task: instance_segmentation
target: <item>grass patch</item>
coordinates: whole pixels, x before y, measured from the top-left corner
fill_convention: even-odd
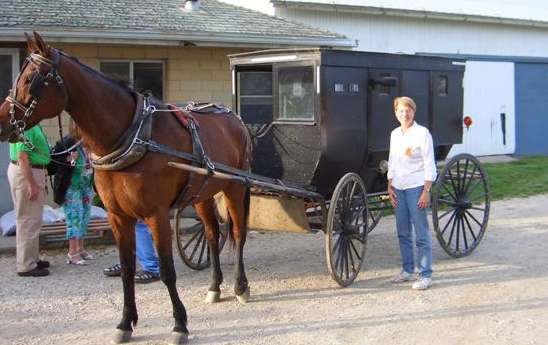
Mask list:
[[[491,200],[495,200],[506,199],[516,197],[525,197],[539,194],[548,193],[548,157],[540,156],[533,156],[529,157],[522,157],[517,161],[507,163],[483,164],[486,171],[491,192]]]

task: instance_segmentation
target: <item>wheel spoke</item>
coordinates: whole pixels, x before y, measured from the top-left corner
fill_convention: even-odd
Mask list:
[[[351,248],[354,252],[358,260],[361,261],[362,259],[361,255],[358,252],[353,242],[351,240],[350,243]],[[363,245],[363,242],[362,243]]]
[[[483,181],[480,179],[478,179],[474,181],[474,184],[470,183],[470,184],[465,192],[467,194],[462,194],[465,195],[472,195],[474,190],[475,190],[480,184],[481,186]]]
[[[350,259],[350,261],[352,268],[352,272],[356,272],[357,271],[353,256],[352,250],[350,250],[350,245],[347,251],[348,254],[347,254]],[[349,242],[351,243],[351,239]]]
[[[448,205],[454,206],[458,205],[453,201],[448,200],[444,199],[440,199],[442,198],[438,199],[438,201]]]
[[[471,213],[467,210],[464,211],[480,226],[481,229],[483,226],[483,224],[476,219],[472,213]]]
[[[472,236],[474,240],[474,242],[477,242],[477,238],[468,220],[468,218],[465,213],[463,217]]]
[[[465,248],[466,252],[468,249],[468,242],[466,234],[465,226],[463,217],[462,216],[460,220],[461,222],[461,226],[462,232]]]
[[[346,243],[345,244],[343,248],[344,254],[344,272],[346,275],[346,279],[350,278],[349,277],[349,265],[347,253],[348,247],[347,243]],[[347,241],[345,238],[345,242],[348,242]]]
[[[440,234],[443,235],[447,229],[449,224],[450,224],[455,216],[456,216],[457,212],[456,210],[452,210],[453,212],[453,213],[445,225],[443,229]]]
[[[472,207],[469,208],[472,209],[480,211],[485,211],[485,208],[481,208],[472,206]]]
[[[473,178],[476,172],[478,167],[474,164],[474,168],[471,174],[470,173],[470,178],[468,182],[465,187],[464,192],[463,190],[463,195],[467,195],[467,192],[473,180]]]
[[[204,235],[201,242],[202,246],[201,244],[200,254],[198,259],[198,263],[201,263],[203,258],[204,250],[207,246],[207,241]]]
[[[453,188],[454,193],[455,197],[454,199],[457,200],[458,198],[458,188],[459,187],[455,186],[455,180],[452,173],[450,169],[446,172],[448,172],[450,177],[450,182]]]
[[[448,214],[455,210],[456,209],[452,208],[450,209],[445,212],[440,216],[438,217],[438,221],[445,217]]]
[[[457,216],[457,222],[456,239],[456,251],[459,252],[460,238],[460,216]]]
[[[450,247],[454,233],[456,221],[458,219],[458,215],[455,216],[453,220],[450,234],[449,239],[447,243]]]
[[[199,232],[200,236],[198,238],[196,242],[197,242],[193,249],[191,255],[190,254],[190,259],[191,261],[194,257],[194,254],[195,256],[197,250],[200,245],[202,239],[204,235],[203,232]]]
[[[457,200],[457,198],[455,194],[450,191],[447,187],[445,183],[444,183],[441,185],[444,190],[448,193],[451,198],[453,198],[453,200]]]
[[[457,182],[456,180],[457,186],[457,195],[461,193],[461,183],[460,166],[460,159],[456,164],[456,172]]]
[[[464,190],[464,186],[466,185],[467,174],[468,170],[469,160],[467,159],[464,161],[466,162],[463,174],[462,182],[462,186],[461,184],[460,189],[461,195]]]
[[[193,236],[191,238],[185,245],[184,247],[183,245],[183,250],[186,250],[187,248],[196,238],[197,237],[201,234],[203,233],[200,231],[196,231],[198,232],[195,232]]]

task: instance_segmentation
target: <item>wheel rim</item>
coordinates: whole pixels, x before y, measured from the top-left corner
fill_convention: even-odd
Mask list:
[[[461,257],[470,254],[477,246],[483,237],[487,226],[490,206],[490,193],[484,169],[476,158],[468,154],[460,154],[451,159],[443,169],[439,177],[434,190],[432,214],[434,227],[441,246],[448,254],[454,257]]]
[[[328,267],[332,277],[341,286],[347,286],[351,284],[359,273],[365,254],[367,239],[367,226],[368,222],[367,201],[367,197],[364,185],[360,177],[353,173],[349,173],[342,178],[339,182],[332,197],[329,209],[326,233],[326,257],[328,261]]]
[[[177,210],[175,216],[175,230],[177,247],[181,258],[187,266],[195,270],[202,270],[209,267],[210,263],[208,246],[207,242],[201,221],[198,219],[193,220],[193,224],[183,224],[183,216],[182,211]],[[229,226],[228,222],[222,224],[219,220],[219,253],[222,251],[227,237]]]

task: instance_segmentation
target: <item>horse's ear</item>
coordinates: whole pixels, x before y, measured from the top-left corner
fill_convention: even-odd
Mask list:
[[[27,49],[29,53],[31,53],[37,50],[36,44],[32,37],[30,35],[25,32],[24,35],[26,36],[27,42]]]
[[[48,52],[49,50],[48,46],[42,38],[37,32],[33,31],[34,36],[36,44],[37,47],[39,52],[44,56],[48,56]]]

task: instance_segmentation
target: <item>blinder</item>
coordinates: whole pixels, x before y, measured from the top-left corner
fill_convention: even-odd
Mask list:
[[[29,91],[30,95],[34,98],[39,98],[42,92],[44,87],[47,83],[45,76],[43,75],[39,72],[35,72],[31,81]]]
[[[15,130],[18,136],[23,143],[31,149],[32,145],[23,134],[26,128],[26,121],[30,118],[36,107],[45,86],[47,86],[50,80],[55,81],[63,92],[65,107],[68,102],[68,94],[61,76],[58,71],[61,52],[55,49],[51,48],[53,55],[53,61],[36,53],[32,53],[26,58],[19,74],[15,80],[9,96],[5,99],[10,103],[10,124]],[[17,85],[22,73],[26,69],[29,64],[34,64],[38,69],[31,74],[29,89],[29,93],[32,98],[29,105],[24,105],[17,100]],[[25,113],[21,118],[16,118],[16,112],[15,107]],[[44,65],[50,68],[45,75],[42,69]]]

